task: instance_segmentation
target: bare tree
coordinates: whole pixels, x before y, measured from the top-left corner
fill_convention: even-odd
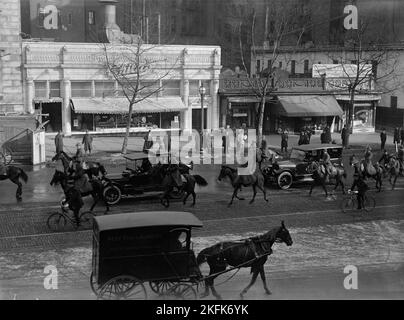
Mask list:
[[[270,1],[266,1],[265,14],[265,25],[264,32],[256,27],[257,19],[257,12],[253,10],[251,16],[250,30],[246,29],[242,21],[239,24],[239,44],[243,69],[247,72],[249,71],[244,54],[246,45],[243,39],[249,38],[248,43],[251,43],[251,60],[255,62],[258,57],[269,64],[259,73],[257,78],[247,78],[253,93],[259,100],[256,110],[256,118],[255,125],[257,133],[257,141],[261,145],[263,136],[263,124],[265,108],[265,104],[273,99],[273,95],[277,90],[280,81],[289,75],[279,67],[279,62],[286,63],[282,66],[287,67],[290,62],[282,52],[281,43],[286,40],[289,44],[293,43],[293,48],[298,49],[301,43],[302,38],[306,31],[304,25],[300,27],[295,27],[300,24],[295,10],[299,10],[294,1],[287,0],[283,1],[275,0]],[[265,44],[259,47],[258,44]]]
[[[343,82],[339,85],[332,83],[333,89],[349,94],[349,106],[347,112],[346,126],[345,147],[349,147],[349,138],[353,128],[354,107],[355,97],[358,94],[367,94],[371,93],[384,94],[398,89],[401,85],[398,80],[399,70],[399,56],[392,46],[383,43],[382,40],[372,33],[373,40],[369,41],[370,37],[367,32],[370,21],[362,21],[356,30],[351,30],[346,36],[345,47],[343,52],[330,52],[329,55],[332,60],[337,60],[344,76]],[[330,85],[330,81],[326,79],[326,85]]]
[[[126,154],[127,150],[128,139],[132,122],[132,115],[137,112],[136,105],[149,98],[154,97],[164,88],[162,80],[170,78],[170,74],[177,64],[180,58],[179,56],[173,59],[164,58],[164,52],[160,50],[156,46],[144,44],[138,38],[137,41],[133,41],[129,44],[103,44],[103,51],[106,71],[108,76],[113,79],[118,83],[119,91],[128,101],[128,115],[125,134],[122,147],[122,153]]]

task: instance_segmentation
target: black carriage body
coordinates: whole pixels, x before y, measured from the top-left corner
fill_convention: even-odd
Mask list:
[[[119,275],[130,275],[142,281],[191,281],[201,276],[194,253],[191,248],[190,241],[192,227],[199,227],[203,224],[190,213],[182,212],[140,212],[142,213],[121,214],[101,217],[97,217],[94,225],[92,269],[95,281],[100,285]]]
[[[342,159],[343,147],[339,145],[331,144],[311,144],[307,145],[295,146],[292,149],[290,158],[288,160],[278,161],[279,169],[275,170],[271,164],[263,168],[263,171],[266,181],[271,182],[278,182],[277,179],[283,174],[287,173],[291,175],[292,181],[293,183],[302,182],[309,182],[313,181],[312,176],[307,170],[310,163],[314,161],[321,161],[325,149],[330,156],[330,159],[333,164],[338,167],[343,167]]]

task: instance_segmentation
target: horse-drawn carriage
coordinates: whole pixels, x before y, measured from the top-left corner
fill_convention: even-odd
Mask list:
[[[129,213],[96,217],[93,226],[93,251],[92,262],[91,287],[99,299],[147,299],[147,291],[144,283],[149,282],[150,289],[156,293],[187,299],[196,299],[196,291],[193,286],[201,276],[191,244],[191,229],[197,227],[202,227],[202,222],[191,213],[183,212],[151,212]]]
[[[110,206],[116,204],[124,197],[133,197],[157,192],[160,193],[166,189],[162,183],[164,176],[164,171],[170,162],[169,155],[163,154],[159,155],[159,159],[163,165],[153,165],[150,163],[148,155],[142,152],[138,152],[123,156],[126,160],[126,168],[121,174],[115,175],[109,175],[103,179],[105,184],[104,193],[104,198]],[[185,193],[179,189],[175,189],[170,192],[170,197],[176,199],[181,198]],[[180,169],[182,173],[188,173],[192,166],[190,165],[180,164]]]
[[[195,257],[191,240],[191,229],[202,227],[202,222],[191,213],[186,212],[152,211],[101,216],[94,218],[93,235],[92,272],[90,278],[91,287],[98,299],[145,299],[151,291],[163,297],[182,299],[195,299],[197,295],[198,284],[205,282],[205,291],[203,296],[208,296],[210,289],[216,298],[221,299],[214,287],[214,279],[224,273],[245,267],[251,267],[252,279],[249,285],[240,293],[242,297],[253,284],[260,273],[266,293],[270,293],[266,283],[263,266],[272,251],[271,247],[276,242],[282,242],[289,246],[293,243],[291,236],[283,223],[262,235],[235,241],[225,241],[204,249]],[[209,265],[210,271],[209,276],[203,276],[198,266],[205,262]]]

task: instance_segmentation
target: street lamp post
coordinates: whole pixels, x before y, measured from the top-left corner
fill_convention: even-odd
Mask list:
[[[202,83],[199,89],[199,91],[201,98],[201,146],[200,146],[202,151],[203,149],[203,140],[204,122],[204,104],[203,106],[204,100],[204,96],[206,92],[206,88],[202,85],[204,84]]]

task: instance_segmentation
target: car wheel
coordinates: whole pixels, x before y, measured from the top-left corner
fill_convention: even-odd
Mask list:
[[[291,173],[286,171],[280,174],[277,179],[277,183],[279,188],[284,190],[289,189],[293,182],[293,177]]]
[[[121,199],[121,192],[119,188],[113,185],[110,185],[104,189],[103,194],[105,200],[108,204],[109,205],[114,205],[118,203]]]

